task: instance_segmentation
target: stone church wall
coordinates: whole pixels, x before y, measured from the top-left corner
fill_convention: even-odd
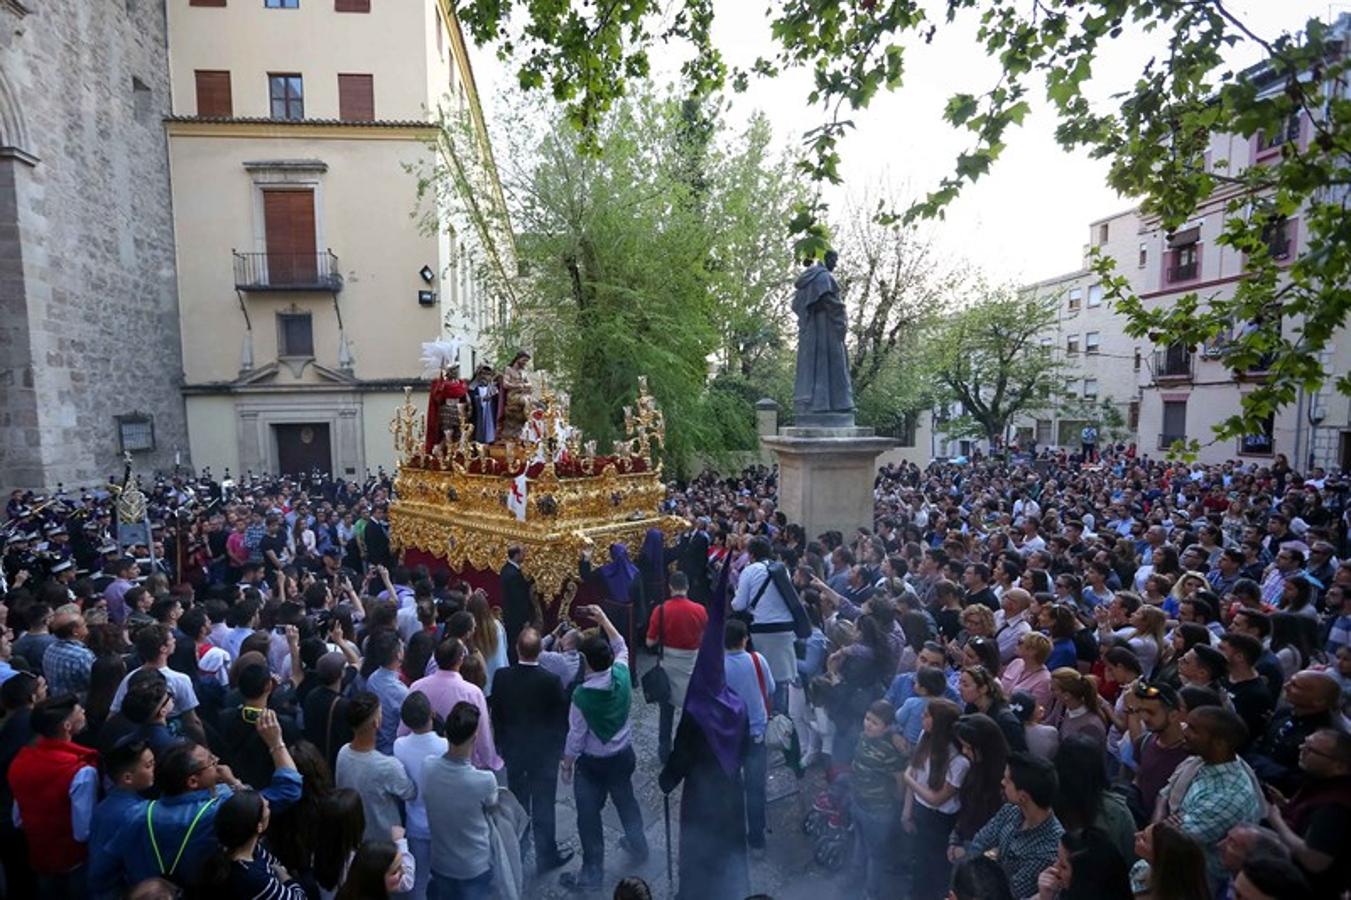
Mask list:
[[[176,452],[188,464],[169,171],[163,118],[170,110],[164,0],[0,0],[0,487],[87,486],[121,471],[118,417],[146,413],[153,418],[155,450],[134,453],[136,470],[143,473],[172,468]]]

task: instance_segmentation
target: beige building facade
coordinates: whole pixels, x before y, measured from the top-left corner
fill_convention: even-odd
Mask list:
[[[1343,327],[1323,357],[1326,386],[1316,394],[1301,393],[1292,404],[1278,411],[1263,431],[1240,439],[1215,440],[1214,427],[1239,412],[1243,395],[1264,381],[1264,370],[1234,371],[1224,359],[1225,336],[1198,348],[1160,345],[1125,334],[1126,320],[1097,289],[1097,275],[1088,268],[1089,250],[1111,258],[1147,308],[1168,307],[1184,294],[1197,291],[1203,302],[1229,297],[1248,271],[1243,255],[1216,242],[1225,227],[1227,195],[1221,192],[1204,203],[1194,218],[1172,232],[1164,232],[1157,219],[1130,210],[1090,223],[1083,270],[1029,287],[1061,298],[1057,328],[1043,340],[1057,347],[1071,368],[1062,409],[1018,422],[1017,436],[1042,446],[1077,447],[1079,426],[1072,407],[1097,396],[1122,411],[1129,437],[1143,454],[1162,455],[1179,439],[1199,441],[1201,462],[1231,460],[1264,463],[1283,453],[1293,466],[1351,469],[1351,401],[1331,389],[1336,378],[1351,370],[1351,337]],[[1288,123],[1286,134],[1276,142],[1223,135],[1216,138],[1209,154],[1210,164],[1219,175],[1236,175],[1246,166],[1259,165],[1280,152],[1280,140],[1307,140],[1311,129],[1306,117]],[[1274,253],[1287,264],[1305,249],[1299,215],[1272,237]],[[1300,322],[1286,318],[1283,332],[1297,333]],[[1233,323],[1233,335],[1246,323]]]
[[[445,111],[470,132],[480,171],[494,171],[465,41],[450,10],[441,0],[169,0],[169,64],[173,113],[167,124],[177,252],[185,395],[193,464],[217,473],[322,471],[354,479],[395,463],[388,425],[408,385],[424,387],[413,402],[426,405],[420,343],[449,336],[460,340],[463,375],[486,358],[482,336],[511,313],[508,298],[486,288],[515,266],[504,214],[483,225],[441,202],[418,201],[418,180],[447,162],[435,149],[437,111]],[[479,208],[503,209],[495,177],[473,201]]]

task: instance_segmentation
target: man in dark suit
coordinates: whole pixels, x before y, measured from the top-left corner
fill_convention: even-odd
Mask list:
[[[508,548],[508,559],[500,573],[500,592],[503,624],[506,632],[509,656],[512,662],[516,662],[516,650],[517,640],[523,628],[530,622],[531,614],[530,587],[521,568],[524,558],[524,548],[519,545],[513,545]]]
[[[711,584],[708,572],[708,559],[710,547],[709,528],[709,521],[705,516],[696,520],[695,530],[685,540],[678,564],[678,569],[686,574],[689,585],[689,599],[707,606],[711,592]]]
[[[394,561],[391,555],[389,535],[389,527],[386,507],[378,506],[373,511],[365,529],[366,563],[370,565],[390,566]]]
[[[506,763],[508,787],[531,816],[537,872],[542,873],[562,866],[574,855],[571,849],[559,851],[556,842],[555,811],[558,771],[567,731],[569,702],[559,677],[538,665],[541,641],[539,631],[527,625],[521,631],[516,643],[517,662],[495,672],[489,704],[494,736],[498,749]]]

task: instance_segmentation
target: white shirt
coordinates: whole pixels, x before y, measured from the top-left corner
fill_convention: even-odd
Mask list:
[[[423,734],[410,734],[397,738],[394,743],[393,754],[403,765],[410,780],[421,787],[423,765],[429,757],[441,756],[448,752],[449,744],[446,738],[439,736],[432,730]],[[427,839],[431,837],[424,798],[420,790],[415,799],[406,802],[406,826],[408,837],[416,839]]]
[[[1026,609],[1009,619],[1000,627],[995,636],[1002,662],[1006,664],[1014,658],[1018,644],[1023,636],[1032,630],[1027,618],[1027,610]]]
[[[172,717],[183,715],[199,706],[191,678],[165,665],[158,670],[166,677],[168,690],[173,699]],[[126,694],[130,678],[140,669],[134,669],[126,675],[118,687],[109,710],[114,713],[119,712]]]
[[[949,757],[945,782],[959,789],[963,782],[970,768],[970,761],[954,746],[949,749]],[[953,814],[960,810],[960,791],[956,791],[947,801],[936,807],[928,803],[915,791],[914,800],[929,809],[935,809],[939,812]],[[931,759],[927,759],[922,767],[912,770],[916,779],[927,787]]]

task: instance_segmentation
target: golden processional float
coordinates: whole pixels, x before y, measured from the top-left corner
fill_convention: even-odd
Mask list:
[[[389,510],[392,546],[403,551],[405,563],[445,567],[497,599],[497,572],[506,561],[509,546],[518,545],[525,549],[524,571],[533,581],[538,601],[545,607],[561,596],[560,616],[565,616],[576,593],[579,557],[584,549],[593,549],[593,565],[607,563],[611,544],[624,542],[635,559],[649,529],[660,529],[666,541],[688,526],[684,519],[660,512],[665,490],[658,450],[664,446],[664,419],[643,377],[639,376],[636,404],[625,408],[625,439],[614,441],[611,454],[598,454],[595,440],[583,441],[581,431],[568,423],[565,399],[541,382],[537,391],[528,381],[512,385],[508,401],[530,410],[517,435],[498,434],[492,444],[475,441],[471,403],[453,366],[447,366],[433,385],[431,403],[425,416],[412,402],[412,387],[405,387],[405,400],[390,424],[398,460],[395,495]],[[429,439],[429,420],[440,429],[440,440]]]

